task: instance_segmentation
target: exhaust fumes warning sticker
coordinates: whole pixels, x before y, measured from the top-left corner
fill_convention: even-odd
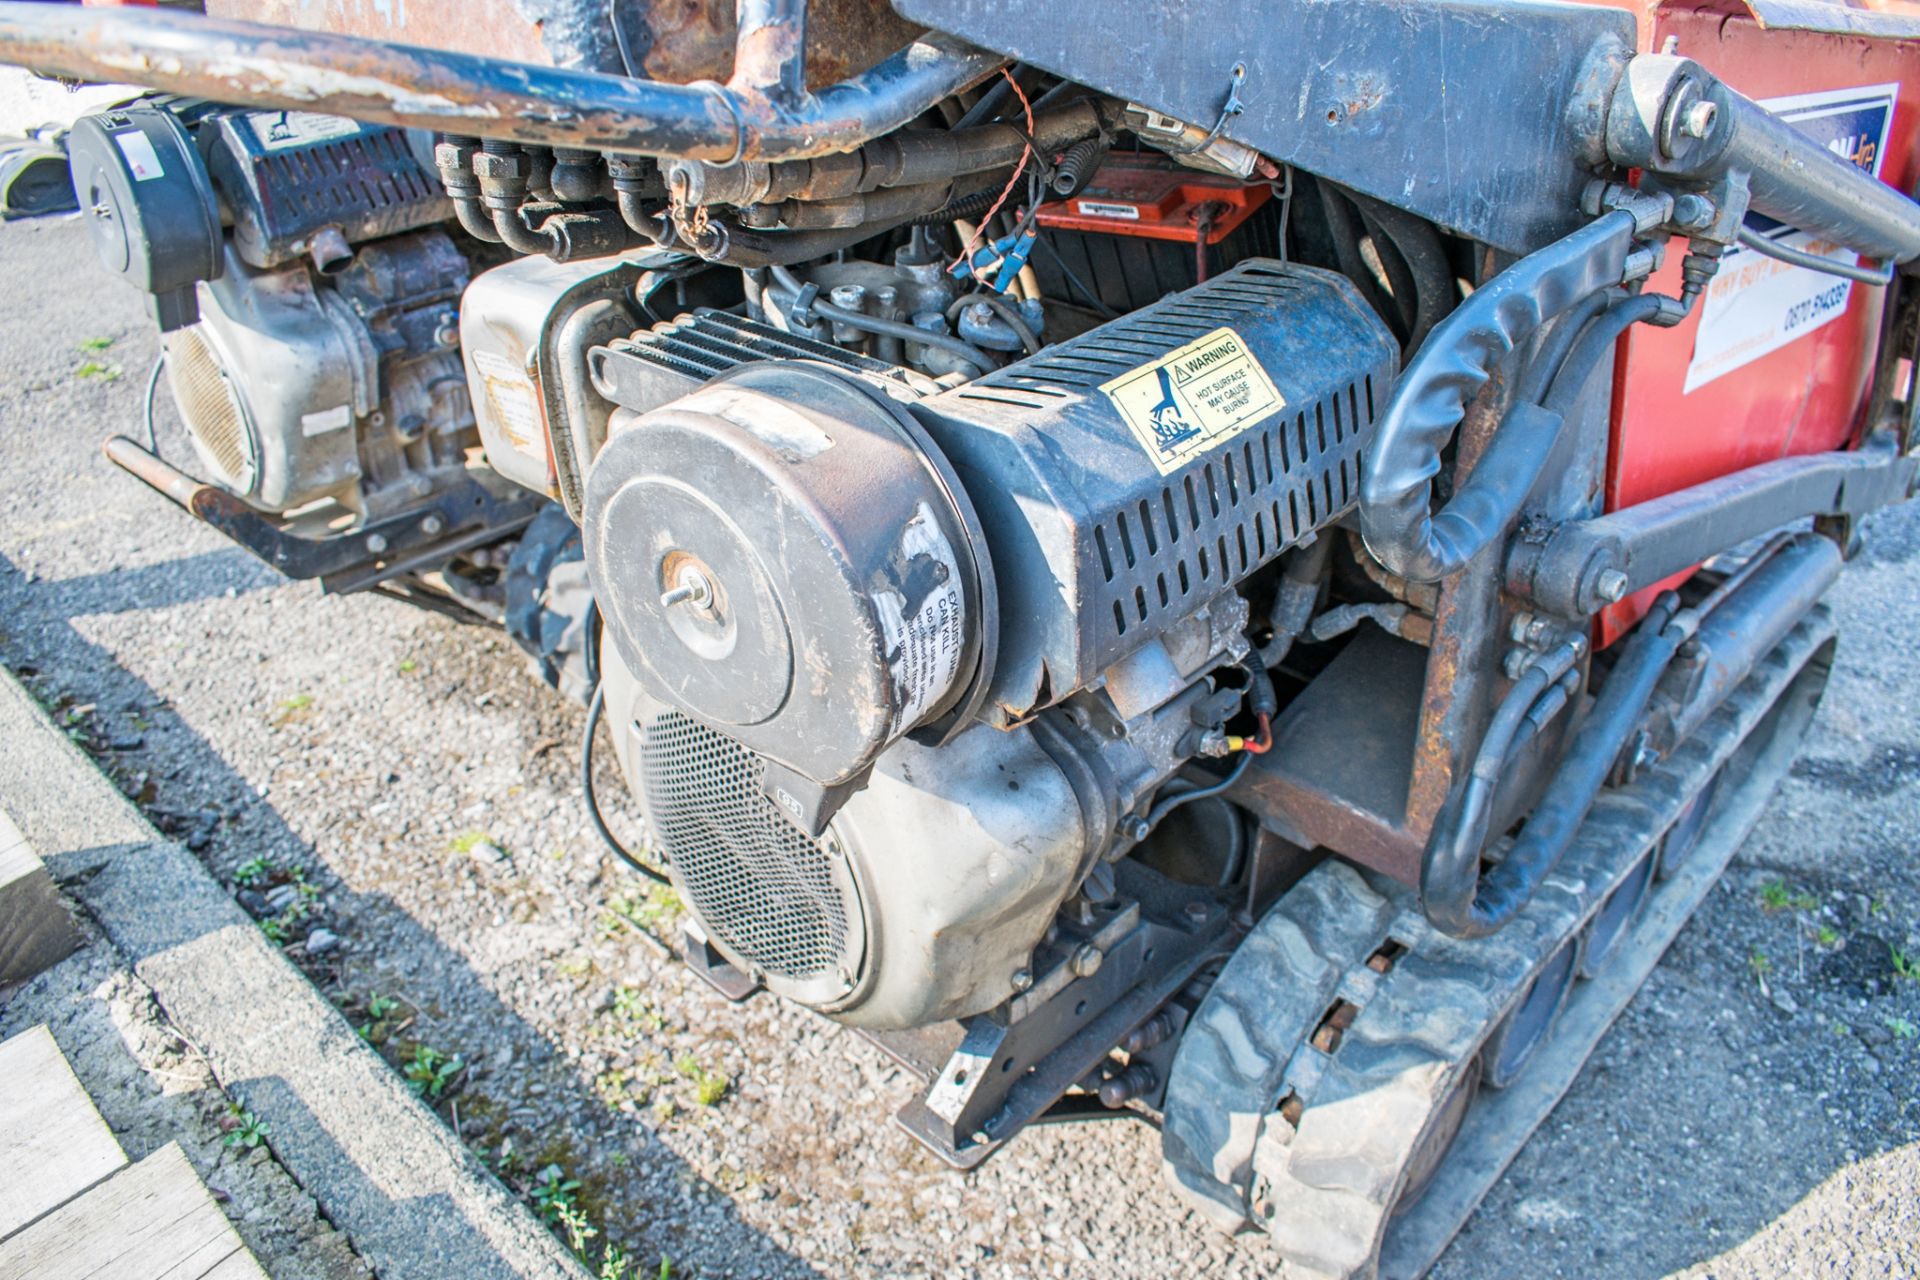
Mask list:
[[[1695,345],[1682,390],[1687,393],[1768,354],[1838,318],[1847,308],[1854,284],[1831,275],[1782,263],[1738,244],[1727,251],[1703,301]],[[1898,87],[1897,83],[1763,100],[1759,104],[1843,159],[1877,176],[1880,172]],[[1853,265],[1861,259],[1816,235],[1788,227],[1756,213],[1748,213],[1746,225],[1776,243]]]
[[[1230,328],[1221,328],[1100,386],[1161,473],[1167,476],[1199,454],[1283,409],[1287,402],[1237,333]]]

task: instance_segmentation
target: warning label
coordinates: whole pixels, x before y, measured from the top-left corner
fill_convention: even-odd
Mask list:
[[[1284,408],[1287,402],[1236,332],[1223,327],[1101,386],[1162,475],[1172,474],[1189,460]]]
[[[1682,392],[1690,392],[1767,355],[1834,320],[1847,310],[1853,285],[1828,274],[1785,264],[1741,245],[1729,248],[1707,293]],[[1898,84],[1889,84],[1763,100],[1760,104],[1843,159],[1878,177],[1881,170]],[[1775,243],[1851,265],[1859,261],[1858,256],[1814,235],[1751,213],[1746,225]]]

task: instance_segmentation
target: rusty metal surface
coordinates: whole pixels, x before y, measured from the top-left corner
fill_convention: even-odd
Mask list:
[[[510,0],[417,0],[405,5],[379,5],[360,0],[206,0],[208,16],[412,44],[532,63],[616,73],[623,70],[611,23],[620,22],[635,60],[634,75],[678,85],[704,79],[724,83],[733,76],[735,25],[732,0]],[[806,50],[809,87],[817,89],[867,70],[914,40],[924,28],[898,17],[883,0],[812,0],[808,7]]]
[[[1410,884],[1417,879],[1425,837],[1405,830],[1404,819],[1426,661],[1420,647],[1365,624],[1328,668],[1285,710],[1273,729],[1274,749],[1258,757],[1229,798],[1294,830],[1306,839]]]
[[[151,10],[90,8],[48,3],[0,4],[0,60],[53,75],[135,84],[237,104],[316,111],[404,126],[535,144],[725,161],[740,158],[783,160],[839,153],[905,124],[935,103],[992,75],[1004,59],[937,33],[902,49],[863,75],[788,103],[712,85],[678,85],[493,59],[464,53]]]
[[[1497,680],[1503,618],[1499,611],[1500,547],[1496,547],[1443,585],[1435,617],[1405,817],[1406,827],[1424,843],[1454,783],[1484,729],[1492,705],[1488,687]],[[1457,434],[1455,484],[1468,477],[1502,421],[1511,394],[1504,374],[1496,371],[1468,408]]]

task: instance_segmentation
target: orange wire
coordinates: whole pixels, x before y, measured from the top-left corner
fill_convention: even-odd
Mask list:
[[[1270,715],[1263,713],[1257,717],[1259,729],[1257,737],[1244,743],[1243,750],[1250,754],[1258,755],[1267,753],[1273,745]]]
[[[1023,148],[1021,158],[1003,191],[977,225],[975,233],[949,267],[968,261],[994,217],[998,214],[1020,179],[1033,153],[1030,141]],[[1030,102],[1008,70],[1002,67],[1001,73],[1022,105],[1026,121],[1028,139],[1034,135],[1034,120]]]

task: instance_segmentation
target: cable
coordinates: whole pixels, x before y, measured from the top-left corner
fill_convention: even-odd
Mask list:
[[[144,424],[148,452],[158,455],[155,408],[157,386],[161,372],[165,365],[166,355],[164,348],[155,360],[146,385],[144,397]]]
[[[1002,192],[978,225],[974,237],[964,246],[949,267],[957,265],[970,259],[988,225],[1014,190],[1025,170],[1026,166],[1035,153],[1030,140],[1023,147],[1022,155]],[[1002,68],[1001,74],[1021,103],[1025,114],[1027,133],[1030,137],[1034,130],[1033,107],[1006,68]]]
[[[1873,286],[1886,286],[1894,279],[1895,267],[1891,261],[1874,266],[1863,263],[1856,265],[1845,263],[1774,241],[1752,230],[1743,224],[1737,234],[1738,243],[1760,254],[1791,265]]]
[[[599,616],[597,601],[590,601],[584,622],[585,628],[583,657],[591,690],[581,752],[581,779],[586,811],[592,826],[608,849],[631,869],[657,884],[670,887],[671,881],[664,873],[640,859],[623,845],[608,827],[598,803],[593,770],[593,751],[596,733],[604,708],[604,689],[601,682],[598,644]]]
[[[1170,812],[1193,801],[1216,795],[1232,786],[1251,764],[1252,756],[1243,751],[1239,756],[1237,763],[1215,783],[1182,792],[1174,796],[1161,798],[1149,811],[1145,820],[1150,831]]]
[[[626,75],[630,78],[638,77],[628,35],[620,17],[621,0],[608,0],[608,19],[612,29],[618,53]]]
[[[1059,252],[1047,238],[1036,239],[1036,245],[1047,250],[1053,257],[1063,276],[1069,285],[1080,293],[1103,318],[1110,319],[1118,318],[1119,313],[1099,298],[1067,264]]]

